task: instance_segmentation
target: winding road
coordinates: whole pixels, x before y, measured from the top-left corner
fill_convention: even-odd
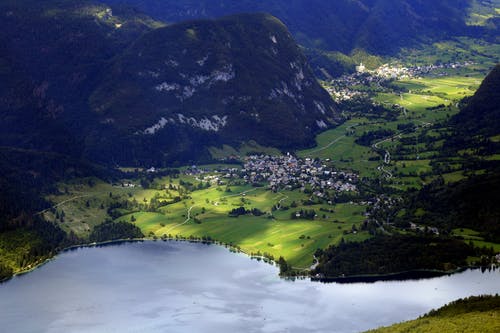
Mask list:
[[[187,216],[185,221],[176,225],[175,225],[168,229],[165,233],[167,233],[175,228],[183,225],[189,222],[191,218],[191,213],[192,209],[197,205],[192,205],[187,211]]]
[[[284,197],[280,199],[277,205],[275,205],[276,209],[279,210],[281,209],[281,205],[283,201],[288,199],[289,197],[284,194],[280,192],[279,195],[285,196]]]
[[[383,164],[377,167],[377,170],[381,172],[386,175],[387,179],[393,178],[393,174],[388,170],[384,169],[384,165],[389,165],[391,162],[391,156],[389,151],[384,149],[379,148],[380,143],[381,144],[395,139],[399,139],[403,136],[401,135],[411,133],[405,130],[397,133],[389,137],[383,139],[375,143],[371,147],[375,152],[379,153],[383,150],[384,154],[384,160]],[[421,124],[420,126],[416,125],[412,132],[416,132],[418,129],[428,127],[434,125],[431,123],[418,120]]]
[[[336,143],[345,137],[347,136],[345,135],[343,135],[338,137],[329,143],[325,146],[321,147],[311,151],[306,155],[309,156],[310,156],[315,153],[320,152],[329,148]],[[359,123],[356,123],[346,127],[346,131],[350,130],[350,129],[355,127],[359,125]]]
[[[343,136],[338,137],[334,140],[325,146],[314,150],[308,153],[308,156],[311,156],[313,154],[327,149],[339,141],[343,138],[345,137],[345,135],[341,135]]]

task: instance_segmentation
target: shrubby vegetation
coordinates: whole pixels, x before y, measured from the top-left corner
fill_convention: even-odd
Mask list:
[[[243,207],[238,207],[240,208],[235,208],[230,211],[229,214],[230,217],[237,217],[243,215],[247,215],[249,214],[255,216],[259,216],[264,215],[264,212],[263,212],[257,208],[246,209]]]
[[[391,130],[385,129],[379,129],[381,130],[376,130],[368,132],[365,133],[355,140],[356,143],[365,146],[369,146],[373,144],[376,140],[379,140],[390,136],[395,134],[395,132]]]
[[[0,263],[0,281],[1,281],[5,279],[9,278],[13,275],[13,271],[12,267],[10,267]]]
[[[397,224],[403,227],[409,227],[409,223],[438,227],[442,233],[450,233],[453,228],[469,228],[479,231],[484,239],[494,242],[500,242],[500,207],[497,202],[500,197],[500,174],[488,174],[472,177],[453,184],[445,184],[443,179],[439,178],[421,189],[409,195],[402,206],[405,208],[405,213],[397,218]]]
[[[45,221],[38,212],[49,208],[51,204],[44,199],[44,195],[58,193],[55,183],[59,181],[77,177],[98,176],[104,179],[114,177],[117,173],[113,171],[108,171],[85,162],[62,155],[10,148],[0,148],[0,265],[4,276],[11,272],[17,272],[53,255],[62,248],[71,244],[79,243],[81,240],[72,232],[67,233],[55,224]],[[64,219],[61,211],[60,221]]]
[[[500,296],[497,295],[493,296],[475,296],[455,301],[436,310],[433,310],[421,318],[387,327],[369,331],[371,333],[388,333],[411,332],[419,332],[423,333],[440,332],[446,333],[450,332],[491,333],[497,333],[500,329],[500,323],[497,318],[500,310]]]
[[[113,222],[109,221],[95,227],[94,228],[89,237],[90,242],[100,242],[112,240],[129,239],[142,238],[144,236],[140,229],[136,226],[130,223],[124,222]]]
[[[455,316],[460,315],[465,313],[476,312],[483,312],[496,310],[500,310],[500,297],[498,294],[494,296],[493,295],[475,296],[467,298],[454,301],[436,310],[432,310],[427,314],[423,317],[434,317]]]

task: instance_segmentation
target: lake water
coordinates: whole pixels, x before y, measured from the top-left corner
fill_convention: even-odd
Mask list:
[[[250,259],[242,254],[235,254],[220,246],[170,241],[129,243],[103,247],[83,248],[63,253],[54,260],[31,273],[16,277],[0,286],[0,327],[3,332],[234,332],[357,332],[414,318],[453,300],[472,295],[500,293],[500,272],[467,271],[456,275],[417,281],[340,284],[324,284],[307,280],[288,281],[279,278],[277,267]]]

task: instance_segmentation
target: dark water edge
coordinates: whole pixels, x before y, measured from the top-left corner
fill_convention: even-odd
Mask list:
[[[0,279],[0,284],[4,283],[18,276],[22,276],[30,273],[50,262],[57,259],[58,256],[67,252],[73,251],[84,248],[99,247],[111,246],[116,245],[127,243],[133,243],[138,242],[149,241],[146,239],[121,239],[119,240],[114,240],[97,243],[93,243],[73,245],[59,250],[53,255],[41,260],[37,263],[35,263],[33,267],[14,273],[12,276]]]
[[[281,278],[286,280],[309,279],[314,282],[347,284],[354,283],[371,283],[389,281],[405,281],[420,280],[452,275],[463,272],[470,269],[483,269],[485,267],[471,266],[461,267],[451,271],[417,269],[409,271],[385,274],[372,274],[348,276],[336,277],[330,277],[312,276],[308,274],[298,275],[280,275]],[[214,245],[229,248],[231,252],[242,253],[246,255],[251,259],[262,259],[259,257],[255,257],[239,249],[234,248],[230,245],[214,240],[209,241],[203,240],[173,238],[159,239],[155,240],[150,238],[137,238],[133,239],[121,239],[74,245],[62,249],[52,256],[42,260],[33,267],[16,273],[9,277],[0,280],[0,284],[4,283],[17,276],[21,276],[30,273],[55,259],[60,255],[64,253],[81,249],[97,247],[98,248],[118,245],[130,243],[155,242],[177,242],[196,243],[208,245]],[[276,262],[266,258],[265,263],[278,266]]]
[[[451,275],[463,272],[469,269],[474,269],[479,267],[474,267],[464,267],[451,271],[427,270],[414,270],[403,272],[378,275],[362,275],[339,277],[334,277],[330,278],[326,277],[311,277],[311,281],[316,281],[324,283],[372,283],[386,281],[412,281],[447,276],[451,276]]]

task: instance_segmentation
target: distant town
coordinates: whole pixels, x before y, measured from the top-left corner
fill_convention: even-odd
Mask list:
[[[366,88],[375,85],[382,89],[384,83],[395,80],[418,78],[432,73],[438,76],[447,76],[446,69],[456,69],[475,65],[470,61],[464,62],[454,62],[443,64],[407,67],[396,65],[385,64],[374,70],[368,70],[363,63],[356,67],[356,72],[352,74],[347,74],[332,80],[325,84],[325,88],[336,101],[340,102],[350,100],[357,97],[367,96]],[[363,87],[363,89],[359,89],[356,87]]]

